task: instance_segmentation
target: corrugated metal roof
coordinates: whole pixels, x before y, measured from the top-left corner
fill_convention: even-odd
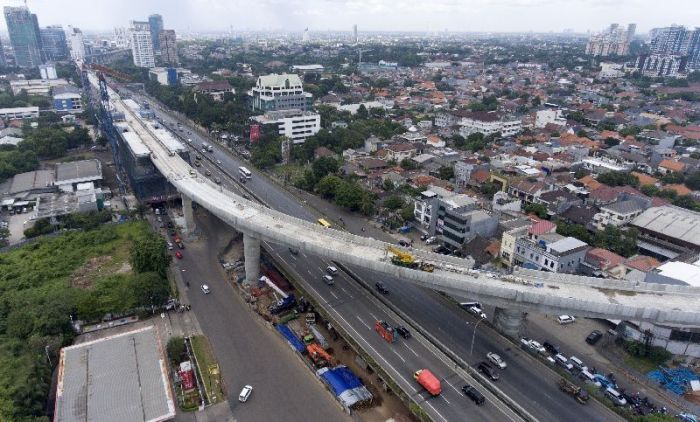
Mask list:
[[[174,417],[175,409],[170,390],[164,361],[158,348],[155,331],[152,326],[93,341],[64,348],[61,352],[63,370],[60,374],[56,400],[55,419],[62,422],[107,421],[161,421]]]
[[[632,225],[642,228],[648,231],[654,232],[692,244],[700,247],[700,213],[684,209],[676,206],[667,205],[665,206],[649,208],[632,221]]]

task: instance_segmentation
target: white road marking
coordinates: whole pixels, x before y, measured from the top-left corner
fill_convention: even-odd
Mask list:
[[[445,400],[449,405],[450,403],[445,397],[442,393],[440,396],[440,397]]]
[[[401,343],[416,356],[418,357],[419,356],[418,353],[417,353],[409,346],[404,342]]]
[[[374,314],[370,313],[371,316],[373,317],[375,321],[379,320],[379,318],[377,318]]]
[[[404,358],[395,350],[393,348],[391,349],[393,353],[397,355],[401,360],[401,361],[405,363],[406,362]]]
[[[357,319],[366,327],[371,330],[371,327],[364,322],[359,316],[356,316]]]
[[[336,299],[338,299],[338,297],[335,293],[335,292],[332,291],[330,292],[332,296]]]
[[[458,390],[455,386],[445,379],[444,381],[451,387],[456,391],[458,392],[456,393],[463,395],[463,391],[462,393],[459,389]]]

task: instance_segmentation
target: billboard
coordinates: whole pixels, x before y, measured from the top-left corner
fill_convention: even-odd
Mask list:
[[[250,129],[250,139],[251,143],[257,142],[259,139],[261,134],[260,131],[260,125],[256,124],[251,124]]]

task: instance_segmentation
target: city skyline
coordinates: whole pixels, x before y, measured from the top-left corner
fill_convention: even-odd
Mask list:
[[[653,28],[675,24],[694,27],[700,24],[691,18],[700,15],[700,5],[681,0],[668,0],[661,9],[651,0],[580,0],[574,1],[552,0],[439,0],[429,3],[412,0],[389,1],[383,0],[288,0],[265,0],[261,1],[187,0],[139,2],[128,0],[118,7],[106,0],[73,0],[69,9],[65,4],[41,0],[27,2],[32,13],[38,14],[41,27],[58,24],[77,26],[86,31],[110,31],[115,27],[127,27],[130,20],[146,20],[150,14],[161,14],[170,27],[179,32],[207,32],[265,30],[303,31],[307,26],[310,31],[343,30],[351,32],[354,24],[358,24],[358,32],[373,31],[527,32],[560,32],[566,28],[578,32],[599,32],[613,22],[637,22],[638,33],[645,33]],[[1,6],[15,6],[24,4],[18,0],[0,1]],[[75,12],[82,9],[91,11],[83,14]],[[0,30],[8,31],[3,21]],[[240,10],[247,10],[245,15],[239,14]]]

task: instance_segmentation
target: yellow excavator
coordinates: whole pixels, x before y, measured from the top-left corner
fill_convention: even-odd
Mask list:
[[[434,268],[432,264],[423,262],[421,261],[417,261],[413,255],[394,246],[388,246],[387,251],[394,255],[391,258],[391,262],[395,265],[401,266],[413,269],[417,269],[428,272],[433,272]]]

